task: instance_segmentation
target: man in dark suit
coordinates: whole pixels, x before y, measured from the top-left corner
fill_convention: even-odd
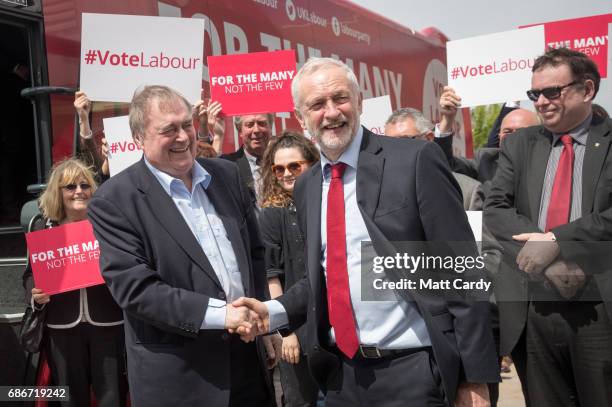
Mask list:
[[[542,120],[543,125],[522,129],[502,143],[498,167],[485,207],[485,225],[504,247],[504,260],[496,274],[495,289],[500,314],[501,354],[512,354],[530,406],[600,406],[612,404],[612,306],[611,251],[608,242],[612,240],[612,154],[610,148],[612,121],[593,116],[591,105],[599,87],[600,77],[596,65],[583,53],[563,48],[548,51],[536,60],[532,69],[532,89],[527,92]]]
[[[223,155],[220,157],[235,162],[239,168],[240,174],[251,195],[253,202],[257,203],[257,186],[260,175],[258,171],[261,159],[270,139],[274,120],[274,114],[255,114],[249,115],[235,116],[234,121],[236,130],[242,143],[240,149],[233,153]]]
[[[321,164],[313,166],[298,179],[294,194],[301,228],[305,235],[307,275],[283,296],[264,304],[248,299],[238,300],[234,305],[247,305],[256,311],[272,329],[287,323],[292,330],[307,320],[307,351],[312,375],[326,393],[326,406],[358,406],[423,405],[450,406],[455,401],[462,405],[487,405],[488,399],[486,383],[499,380],[499,373],[488,315],[488,302],[467,301],[452,290],[428,294],[411,289],[390,291],[391,301],[362,301],[362,277],[365,289],[369,271],[361,272],[361,263],[367,264],[373,251],[379,256],[393,256],[400,251],[396,244],[400,241],[474,242],[461,201],[459,189],[439,148],[422,140],[404,139],[377,136],[360,126],[361,95],[355,74],[344,64],[331,58],[313,58],[304,65],[294,79],[292,90],[297,116],[301,124],[316,140],[322,152]],[[388,276],[394,281],[397,269],[390,267]]]
[[[223,160],[205,159],[195,161],[196,145],[191,106],[183,96],[164,86],[148,86],[134,96],[130,109],[130,125],[134,139],[143,149],[144,158],[103,184],[90,203],[89,216],[101,249],[100,264],[103,276],[115,300],[124,312],[128,371],[132,406],[274,406],[257,343],[243,343],[237,335],[230,335],[226,330],[242,326],[248,330],[251,318],[248,309],[226,303],[244,295],[263,299],[266,287],[262,245],[259,238],[255,215],[248,194],[241,184],[238,168],[232,163]]]

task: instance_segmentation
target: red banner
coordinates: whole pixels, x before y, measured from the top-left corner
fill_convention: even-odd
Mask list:
[[[246,54],[211,56],[207,59],[209,68],[211,99],[222,103],[224,113],[231,116],[236,115],[262,113],[287,112],[293,111],[293,103],[291,95],[291,82],[296,72],[296,56],[293,50],[270,52],[259,52]]]
[[[33,232],[26,234],[26,239],[36,288],[42,289],[46,294],[55,294],[104,283],[99,267],[99,251],[98,242],[94,237],[91,224],[87,221],[81,221],[67,224],[57,227]]]
[[[567,47],[584,53],[590,57],[597,65],[602,78],[607,78],[608,32],[608,24],[612,22],[612,13],[608,14],[544,23],[546,48],[554,48]],[[528,26],[523,26],[519,28],[524,28]]]

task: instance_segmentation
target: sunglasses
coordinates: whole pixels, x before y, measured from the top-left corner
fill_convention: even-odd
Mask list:
[[[536,102],[539,98],[542,94],[547,100],[553,100],[558,98],[562,95],[562,90],[573,85],[576,85],[578,82],[574,81],[564,86],[550,87],[538,90],[539,89],[531,89],[526,92],[528,97],[531,101]]]
[[[64,189],[70,191],[75,191],[79,186],[82,191],[86,191],[90,189],[91,187],[91,185],[87,183],[83,183],[77,184],[72,183],[61,187]]]
[[[289,162],[286,166],[280,165],[274,165],[271,167],[274,174],[277,178],[282,178],[284,175],[287,169],[293,176],[297,176],[301,174],[303,170],[303,164],[307,163],[307,161],[303,161]]]

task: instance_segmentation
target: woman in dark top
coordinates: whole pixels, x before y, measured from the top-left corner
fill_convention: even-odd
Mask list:
[[[261,195],[261,203],[262,211],[259,218],[262,235],[266,248],[266,264],[269,289],[272,298],[276,298],[304,276],[304,241],[298,225],[296,211],[292,198],[292,194],[296,178],[305,170],[319,160],[319,152],[313,144],[301,134],[287,131],[280,136],[270,141],[262,160]],[[300,330],[283,338],[282,349],[282,360],[280,364],[280,374],[284,397],[284,406],[315,406],[319,388],[309,374],[305,357],[300,347],[300,342],[305,337]]]
[[[70,401],[62,402],[62,406],[88,406],[92,389],[99,407],[125,406],[127,396],[127,382],[125,374],[124,351],[123,315],[104,284],[75,290],[50,296],[35,285],[29,263],[23,277],[27,300],[35,311],[47,307],[45,319],[45,332],[42,346],[47,356],[54,385],[68,386]],[[87,206],[96,187],[93,174],[85,164],[77,159],[71,158],[59,163],[50,174],[46,188],[38,201],[44,220],[35,225],[33,229],[41,229],[86,220]]]

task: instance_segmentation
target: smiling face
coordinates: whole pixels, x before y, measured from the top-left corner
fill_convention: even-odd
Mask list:
[[[299,174],[293,175],[287,167],[288,167],[290,163],[296,163],[306,161],[301,151],[297,148],[292,147],[290,148],[281,148],[277,150],[274,156],[274,165],[284,166],[285,170],[282,177],[277,177],[277,181],[284,190],[292,192],[295,184],[296,179]],[[301,173],[311,166],[307,163],[301,163]]]
[[[552,99],[547,99],[544,95],[540,95],[534,103],[535,108],[542,120],[544,126],[553,133],[562,133],[570,131],[584,121],[591,110],[591,102],[594,95],[594,84],[590,79],[584,82],[564,88],[558,98]],[[563,87],[575,81],[567,64],[561,64],[557,66],[551,66],[547,65],[534,72],[532,78],[532,89],[540,90],[551,87]]]
[[[68,222],[72,222],[86,219],[87,207],[92,195],[92,187],[88,182],[85,177],[80,176],[68,184],[76,185],[76,189],[72,189],[63,185],[61,186],[62,200],[65,216],[65,220]]]
[[[156,168],[172,176],[181,180],[189,187],[191,186],[191,171],[198,146],[195,142],[195,132],[191,112],[179,98],[170,100],[165,103],[160,103],[156,100],[152,100],[149,106],[144,134],[138,138],[143,150],[145,158]]]
[[[299,85],[299,98],[296,115],[302,127],[310,133],[316,140],[325,156],[331,160],[336,160],[346,149],[356,134],[360,121],[360,116],[362,108],[362,97],[355,85],[350,82],[345,71],[337,66],[331,65],[304,76]]]
[[[242,116],[242,120],[239,135],[245,149],[252,155],[256,157],[261,158],[268,144],[271,133],[271,127],[266,114],[259,114],[257,115],[248,115]]]

